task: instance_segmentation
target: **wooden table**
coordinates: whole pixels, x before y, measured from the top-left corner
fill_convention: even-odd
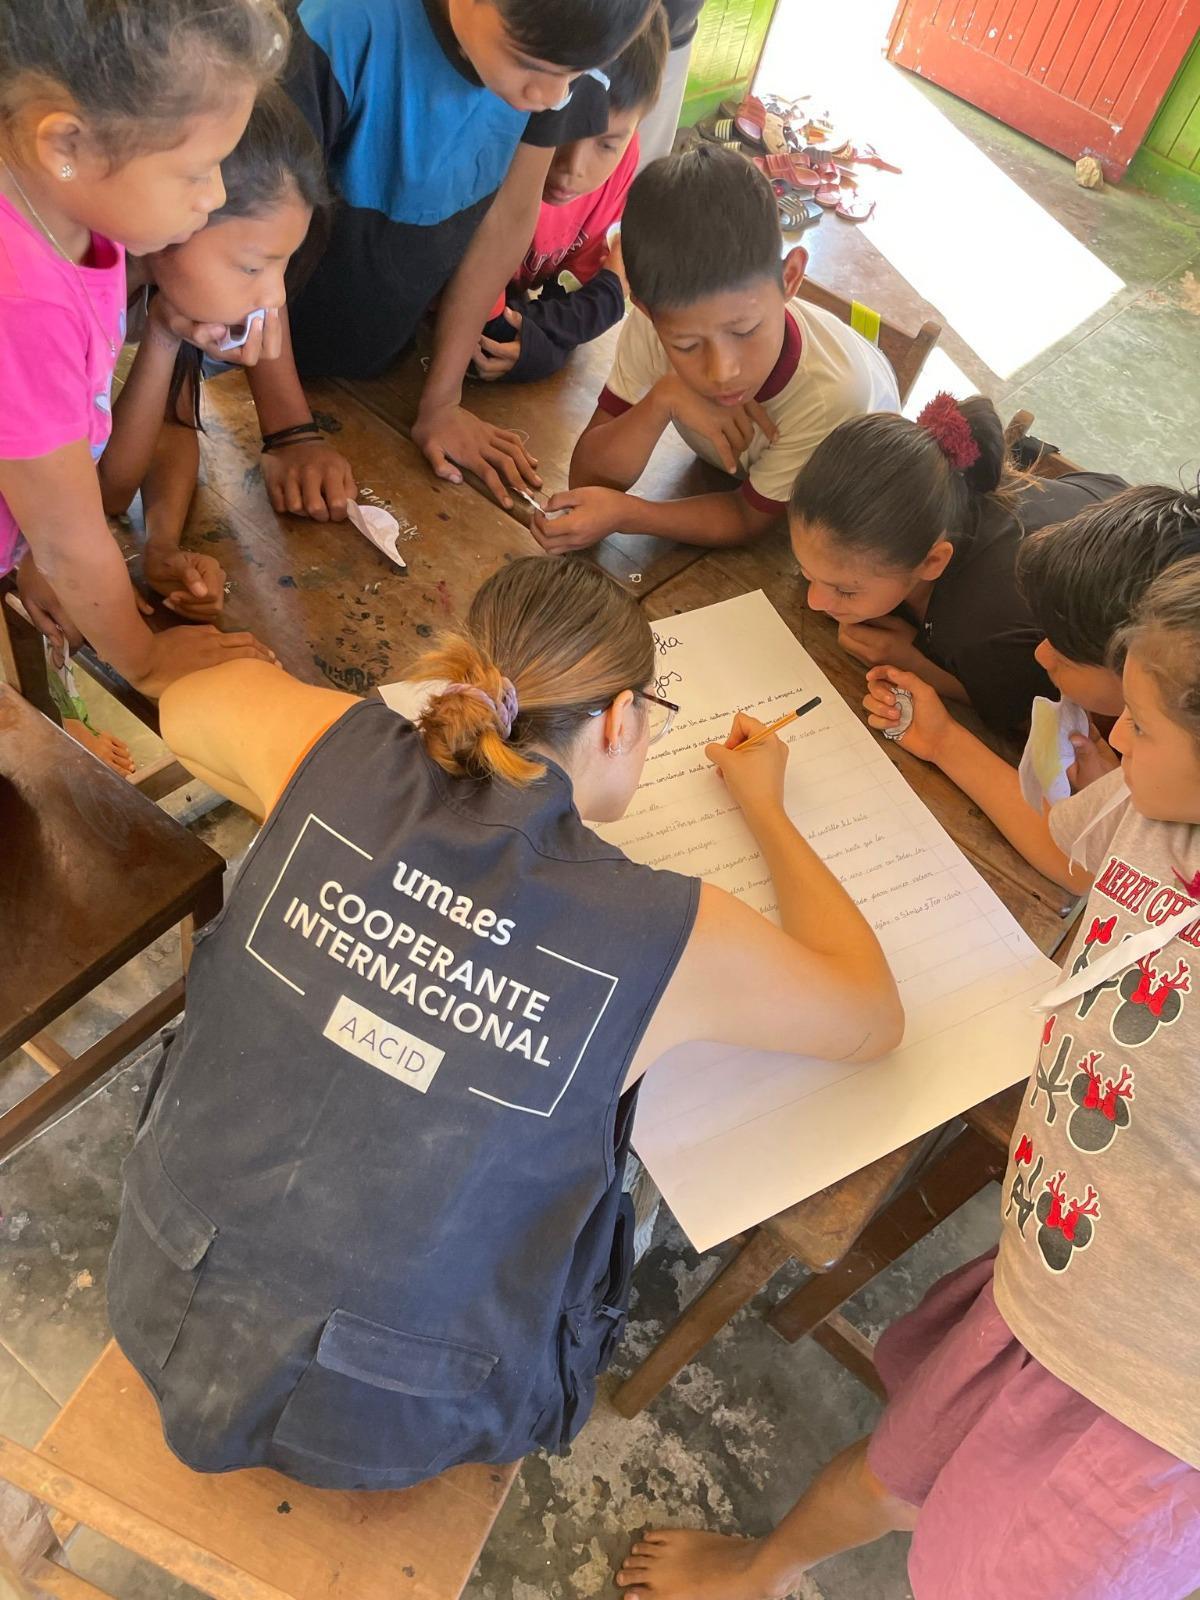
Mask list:
[[[571,452],[593,413],[611,367],[620,329],[616,326],[598,339],[577,348],[557,375],[531,384],[488,383],[468,378],[463,403],[484,420],[528,435],[529,449],[537,458],[546,494],[567,488]],[[702,549],[646,535],[617,535],[595,548],[596,559],[617,577],[632,583],[644,594],[702,557]],[[671,429],[663,437],[635,490],[654,499],[676,498],[733,487],[733,479],[697,459]],[[379,380],[356,380],[345,386],[356,398],[406,435],[416,415],[424,374],[421,355],[413,351]],[[517,501],[511,514],[527,524],[529,510]]]
[[[962,1107],[967,1125],[937,1130],[900,1148],[764,1222],[736,1243],[732,1255],[612,1398],[623,1415],[635,1416],[783,1266],[794,1259],[816,1276],[772,1310],[770,1324],[789,1341],[810,1334],[863,1381],[882,1394],[868,1343],[840,1314],[838,1308],[865,1283],[1004,1170],[1006,1145],[1019,1088],[974,1107]],[[824,614],[807,609],[804,583],[782,530],[749,547],[713,554],[661,586],[646,601],[646,611],[655,621],[761,587],[820,667],[863,719],[864,670],[837,646],[836,625]],[[1041,950],[1053,954],[1068,932],[1062,910],[1069,897],[1017,855],[982,812],[938,771],[885,740],[885,751]]]
[[[6,686],[0,684],[0,828],[4,865],[0,878],[0,926],[4,954],[0,962],[0,1060],[22,1045],[52,1076],[0,1117],[0,1155],[15,1147],[178,1012],[182,1003],[182,980],[173,982],[76,1058],[41,1031],[171,927],[185,922],[184,956],[192,925],[201,925],[220,909],[223,860]]]
[[[406,578],[347,525],[321,524],[271,513],[258,471],[258,428],[242,376],[233,373],[206,385],[202,478],[188,539],[217,556],[231,578],[224,625],[252,628],[299,678],[361,693],[400,676],[438,624],[462,614],[480,582],[509,559],[538,551],[520,510],[505,514],[478,485],[450,486],[435,478],[408,436],[424,372],[415,353],[379,380],[314,385],[308,390],[316,414],[354,464],[362,498],[384,503],[415,532],[401,547],[410,567]],[[839,649],[830,619],[810,611],[784,528],[749,547],[708,553],[651,541],[607,540],[598,551],[603,562],[631,585],[656,620],[761,587],[852,708],[861,708],[863,670]],[[978,808],[937,771],[888,743],[886,752],[1041,949],[1051,952],[1063,938],[1065,893],[1022,862]],[[616,330],[577,352],[560,374],[535,386],[470,384],[466,402],[480,416],[527,432],[548,489],[565,486],[571,451],[608,373]],[[772,1220],[775,1241],[815,1271],[827,1271],[841,1261],[928,1148],[919,1140]],[[640,488],[661,497],[721,488],[730,480],[697,463],[672,434],[656,452]]]

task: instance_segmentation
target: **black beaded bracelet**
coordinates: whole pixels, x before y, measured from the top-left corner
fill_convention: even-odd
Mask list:
[[[324,436],[315,421],[311,419],[307,422],[293,425],[262,436],[261,447],[264,452],[268,452],[283,444],[309,437],[320,438]]]

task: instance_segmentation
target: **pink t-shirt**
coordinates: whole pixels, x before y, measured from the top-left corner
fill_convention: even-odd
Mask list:
[[[111,433],[111,387],[115,362],[108,341],[119,351],[124,337],[126,291],[124,249],[113,241],[94,234],[87,264],[78,268],[63,259],[41,233],[0,194],[0,460],[34,459],[86,437],[94,460],[100,457]],[[0,495],[0,576],[14,568],[25,545],[9,508]]]
[[[599,271],[607,249],[606,230],[622,216],[626,197],[638,168],[639,142],[635,132],[614,173],[598,188],[561,207],[542,203],[532,244],[514,279],[515,287],[526,290],[545,283],[566,267],[584,284]]]

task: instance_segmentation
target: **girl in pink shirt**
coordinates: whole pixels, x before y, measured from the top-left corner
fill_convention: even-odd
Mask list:
[[[142,621],[121,555],[106,525],[96,467],[111,430],[111,377],[125,329],[125,249],[142,256],[187,239],[224,200],[219,164],[240,138],[258,89],[283,64],[287,24],[268,0],[0,0],[0,359],[0,575],[12,570],[28,547],[61,613],[50,619],[72,636],[82,635],[136,687],[153,696],[177,676],[235,655],[270,655],[248,634],[221,635],[211,628],[178,628],[154,635]]]

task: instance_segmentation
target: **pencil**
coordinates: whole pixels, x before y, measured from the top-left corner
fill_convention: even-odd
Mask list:
[[[738,750],[745,750],[761,742],[774,733],[803,716],[821,704],[821,696],[815,696],[799,707],[776,720],[734,748]]]

